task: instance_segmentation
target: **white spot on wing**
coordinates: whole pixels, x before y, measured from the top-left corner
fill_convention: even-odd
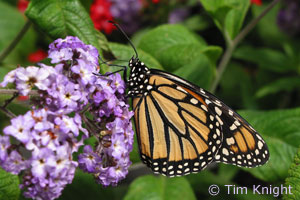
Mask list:
[[[240,126],[241,125],[239,121],[237,120],[233,123],[237,126]]]
[[[230,126],[230,130],[232,130],[232,131],[236,129],[237,128],[235,124],[232,124],[232,126]]]
[[[208,112],[208,110],[206,106],[202,104],[201,107],[204,111]]]
[[[235,143],[234,138],[232,136],[231,138],[227,138],[226,141],[229,146]]]
[[[176,89],[185,93],[187,93],[182,87],[178,86],[177,85]]]
[[[218,120],[221,125],[223,125],[223,121],[220,119],[218,115],[216,115],[216,119]]]
[[[223,112],[219,109],[220,108],[216,106],[215,109],[216,113],[220,116],[222,113]]]
[[[194,98],[193,98],[189,101],[193,104],[197,104],[198,102],[198,100]]]
[[[223,154],[227,156],[229,155],[229,153],[227,149],[225,148],[223,148],[222,151]]]
[[[212,103],[211,102],[210,100],[206,99],[205,98],[205,103],[208,104]]]
[[[263,144],[260,140],[258,143],[258,148],[261,149],[262,149],[263,145]]]

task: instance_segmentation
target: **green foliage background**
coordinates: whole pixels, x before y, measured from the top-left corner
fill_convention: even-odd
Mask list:
[[[290,37],[279,30],[275,20],[281,4],[278,4],[257,24],[255,28],[235,49],[215,93],[227,104],[234,108],[258,130],[266,141],[270,151],[270,161],[264,166],[252,169],[238,168],[230,165],[218,164],[200,173],[178,178],[168,178],[161,176],[155,176],[142,166],[141,174],[134,167],[130,172],[127,179],[116,187],[103,188],[95,183],[92,177],[78,170],[72,184],[67,187],[59,199],[85,199],[98,200],[103,199],[150,200],[184,199],[188,200],[201,199],[276,199],[270,194],[252,195],[251,186],[255,184],[278,186],[285,183],[293,187],[293,195],[283,195],[285,200],[300,198],[299,148],[300,142],[300,93],[299,89],[300,81],[300,38]],[[181,24],[172,25],[168,24],[158,24],[144,28],[130,37],[137,48],[140,58],[147,66],[164,70],[175,74],[193,82],[203,88],[209,90],[218,72],[217,66],[225,52],[246,25],[260,14],[271,1],[267,1],[262,7],[250,6],[250,0],[201,0],[204,11],[192,19],[188,19]],[[26,58],[29,52],[34,51],[36,46],[39,42],[41,34],[44,38],[44,42],[49,43],[57,38],[63,38],[68,35],[76,36],[86,43],[91,44],[98,48],[101,52],[111,52],[118,60],[129,60],[134,52],[130,46],[119,43],[120,39],[114,40],[114,37],[122,38],[122,34],[111,36],[107,39],[103,34],[95,30],[87,12],[91,1],[67,0],[32,0],[26,12],[26,17],[19,13],[14,6],[15,1],[3,0],[0,3],[0,52],[8,46],[28,19],[34,24],[15,48],[0,64],[0,75],[2,80],[5,74],[19,64],[25,66],[29,64]],[[0,199],[15,200],[24,198],[18,188],[19,178],[0,169]],[[233,195],[228,193],[225,185],[245,186],[249,188],[248,194]],[[221,193],[217,196],[210,196],[207,190],[212,183],[220,186]],[[134,166],[140,166],[136,142],[131,156]],[[25,108],[15,102],[11,107],[13,111],[22,112]],[[10,121],[0,112],[1,121],[0,128],[7,125]],[[115,70],[101,65],[102,72]],[[0,96],[2,103],[8,96]],[[214,43],[211,38],[221,42]],[[209,43],[206,37],[210,33]]]

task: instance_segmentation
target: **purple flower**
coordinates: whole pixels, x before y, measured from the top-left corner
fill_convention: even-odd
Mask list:
[[[38,110],[35,110],[31,112],[30,111],[31,117],[34,121],[35,119],[34,130],[35,130],[39,132],[42,132],[49,129],[53,128],[53,124],[52,123],[48,121],[48,113],[46,109],[42,109]],[[29,114],[28,112],[27,116]]]
[[[280,29],[290,35],[295,35],[299,33],[300,33],[300,2],[297,0],[285,0],[283,3],[284,7],[279,11],[277,18],[277,22]]]
[[[81,59],[95,67],[93,71],[96,71],[98,63],[98,50],[94,47],[93,46],[84,44],[83,42],[76,37],[70,36],[68,36],[64,39],[58,39],[49,45],[49,49],[48,54],[49,54],[49,58],[52,58],[51,63],[59,63],[63,61],[78,61],[78,59]]]
[[[4,170],[5,170],[13,174],[19,174],[20,172],[28,167],[28,163],[24,159],[17,151],[12,151],[9,155],[5,161],[2,166]]]
[[[71,69],[74,73],[79,75],[80,77],[80,81],[83,85],[87,85],[89,83],[93,84],[95,81],[96,76],[92,73],[96,72],[95,66],[89,65],[84,61],[82,60],[78,60],[78,64],[73,66],[72,67]]]
[[[5,75],[3,82],[0,83],[0,87],[6,87],[8,83],[12,83],[15,82],[16,76],[15,78],[16,74],[16,70],[18,69],[14,70],[13,70],[9,72],[9,73]]]
[[[109,149],[111,155],[116,159],[121,159],[122,155],[125,155],[127,151],[127,150],[126,146],[124,142],[125,138],[124,134],[121,131],[118,135],[118,133],[113,134],[111,138],[111,145]]]
[[[179,23],[186,19],[189,15],[189,13],[190,13],[188,8],[176,8],[178,9],[174,9],[169,15],[169,17],[168,21],[170,24],[174,24]]]
[[[54,162],[55,160],[55,166],[54,171],[51,175],[55,177],[56,178],[65,174],[66,169],[68,171],[73,165],[77,166],[77,162],[75,162],[70,159],[72,154],[71,149],[67,143],[64,144],[64,145],[57,147]]]
[[[10,143],[10,138],[7,136],[1,136],[0,134],[0,164],[4,162],[8,155],[7,150],[11,144]]]
[[[128,33],[133,33],[138,29],[139,25],[139,13],[142,7],[141,1],[139,0],[110,0],[111,4],[110,10],[113,17],[121,20],[123,22],[120,24],[124,25],[121,27]]]
[[[41,149],[37,149],[34,151],[33,152],[31,164],[32,167],[31,171],[33,175],[41,180],[45,179],[48,172],[52,171],[55,166],[55,161],[54,152],[51,150],[47,148],[43,148]]]
[[[28,117],[28,115],[23,116],[21,115],[17,117],[12,119],[11,121],[11,125],[3,129],[4,134],[13,136],[20,141],[24,143],[27,143],[31,137],[30,130],[33,126],[34,124],[34,120],[30,117]]]
[[[123,94],[125,90],[125,86],[123,83],[122,85],[123,81],[120,75],[120,74],[117,73],[116,75],[112,77],[112,80],[111,87],[117,91],[118,91],[119,94]]]
[[[65,133],[67,133],[71,132],[76,138],[79,134],[79,128],[76,123],[75,123],[73,118],[64,115],[62,116],[56,117],[54,121],[56,126],[59,127],[59,130]]]
[[[73,56],[73,52],[72,49],[68,48],[62,48],[64,49],[60,49],[56,51],[49,51],[49,58],[51,58],[51,63],[58,63],[62,61],[66,61],[71,60]]]
[[[49,83],[47,80],[48,75],[49,77],[49,72],[46,70],[45,69],[32,66],[30,66],[26,68],[21,68],[21,67],[16,70],[16,81],[17,89],[19,90],[22,95],[27,95],[31,89],[35,86],[39,89],[42,90],[46,90],[48,87]]]
[[[64,85],[60,88],[60,92],[59,96],[60,106],[63,107],[68,107],[72,109],[72,110],[76,110],[76,109],[78,106],[78,102],[77,102],[81,97],[81,95],[79,91],[78,90],[78,85],[74,84],[71,82],[67,83],[69,84]]]
[[[102,160],[99,156],[95,153],[90,145],[86,145],[84,148],[83,153],[78,156],[78,160],[79,166],[83,171],[90,173],[94,173],[98,172],[96,170],[98,166],[98,164],[100,164]]]

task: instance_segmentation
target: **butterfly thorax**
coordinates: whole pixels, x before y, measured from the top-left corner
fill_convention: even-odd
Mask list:
[[[129,90],[128,93],[129,98],[130,97],[131,97],[143,95],[147,95],[148,91],[148,86],[150,70],[146,67],[144,63],[140,61],[136,58],[132,58],[129,62],[130,72],[129,81],[128,79],[127,86]]]

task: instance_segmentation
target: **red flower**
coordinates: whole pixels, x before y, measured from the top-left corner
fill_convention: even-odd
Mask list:
[[[90,11],[90,15],[96,29],[105,31],[105,33],[109,34],[115,29],[116,29],[114,25],[108,22],[109,20],[113,21],[113,17],[110,11],[110,7],[111,5],[109,1],[107,0],[94,0],[93,4],[91,6]]]
[[[48,56],[47,52],[43,51],[45,50],[39,49],[38,50],[30,54],[29,53],[28,59],[29,61],[35,63],[40,61],[44,59]]]
[[[152,3],[156,4],[159,3],[160,0],[152,0]]]
[[[18,96],[17,99],[19,101],[25,101],[29,100],[29,96]]]
[[[18,10],[23,13],[24,13],[29,3],[29,1],[25,0],[18,0],[17,5]]]
[[[262,5],[262,0],[251,0],[251,3],[254,4],[258,5],[258,6]]]

